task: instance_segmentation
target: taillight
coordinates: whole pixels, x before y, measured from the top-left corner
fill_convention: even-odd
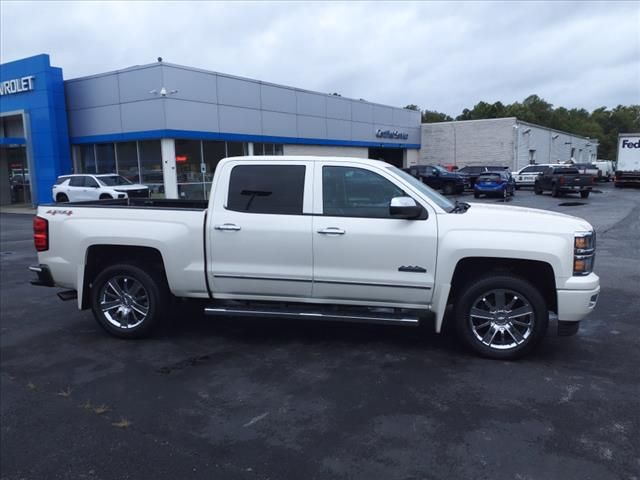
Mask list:
[[[34,239],[34,243],[36,251],[40,252],[48,250],[49,246],[48,229],[48,220],[38,216],[35,216],[33,220]]]

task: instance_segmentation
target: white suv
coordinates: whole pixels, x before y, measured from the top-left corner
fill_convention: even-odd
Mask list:
[[[74,202],[98,200],[111,199],[123,199],[131,197],[149,197],[149,187],[139,184],[134,184],[122,176],[115,174],[102,174],[98,175],[84,174],[76,174],[60,176],[52,188],[52,196],[55,202]]]
[[[518,189],[521,187],[527,186],[534,187],[535,181],[539,174],[543,172],[551,164],[531,164],[533,165],[528,165],[512,173],[512,175],[516,183],[516,188]]]

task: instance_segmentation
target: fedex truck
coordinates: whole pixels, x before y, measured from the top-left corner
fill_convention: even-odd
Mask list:
[[[634,133],[632,134],[620,134],[618,139],[617,164],[615,175],[615,187],[631,186],[640,187],[640,133]]]

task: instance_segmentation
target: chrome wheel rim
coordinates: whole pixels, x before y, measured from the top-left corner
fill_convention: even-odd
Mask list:
[[[499,350],[507,350],[515,348],[525,343],[533,331],[535,320],[534,310],[529,301],[520,293],[507,289],[493,289],[478,297],[473,303],[469,313],[469,324],[472,332],[477,341],[492,349]]]
[[[103,284],[99,294],[100,304],[100,308],[107,321],[116,328],[128,330],[140,326],[145,320],[149,312],[149,297],[147,292],[143,285],[139,281],[132,277],[123,275],[113,277]]]

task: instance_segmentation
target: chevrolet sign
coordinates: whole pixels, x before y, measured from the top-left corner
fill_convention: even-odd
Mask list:
[[[387,130],[377,129],[375,134],[377,138],[400,139],[404,140],[408,139],[408,133],[397,131],[399,130]]]
[[[35,76],[31,75],[16,79],[9,80],[0,82],[0,96],[19,93],[34,90],[34,82]]]

